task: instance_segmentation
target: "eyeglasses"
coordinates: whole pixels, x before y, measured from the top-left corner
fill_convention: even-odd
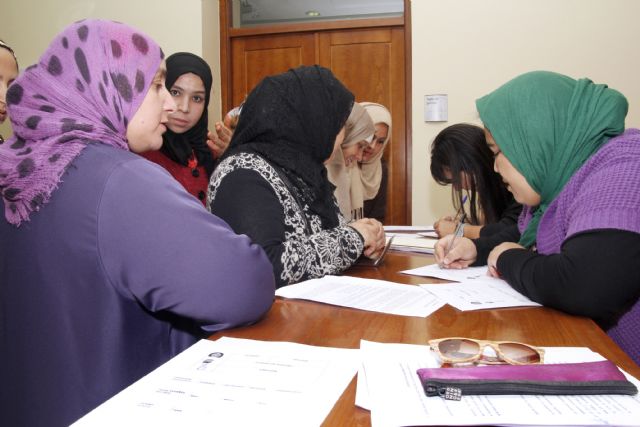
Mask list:
[[[430,340],[429,344],[432,350],[436,352],[440,358],[444,363],[472,363],[526,365],[529,364],[539,364],[544,362],[544,349],[526,344],[517,342],[507,341],[492,341],[478,340],[469,338],[453,337],[447,338]],[[485,354],[484,351],[488,345],[495,352],[495,356]]]

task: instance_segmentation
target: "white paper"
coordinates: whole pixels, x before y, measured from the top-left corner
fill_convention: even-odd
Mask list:
[[[411,231],[415,232],[422,231],[432,231],[434,230],[433,226],[421,225],[412,226],[400,225],[386,225],[382,227],[384,228],[385,232],[400,231]]]
[[[401,271],[401,273],[426,277],[431,277],[460,282],[465,282],[473,280],[486,279],[492,281],[503,281],[500,279],[494,278],[488,275],[486,266],[472,267],[461,269],[448,269],[442,268],[437,264],[431,264],[422,267]]]
[[[482,281],[477,281],[473,283],[429,284],[420,285],[420,287],[426,290],[441,300],[461,311],[468,311],[485,309],[512,307],[533,306],[540,306],[540,304],[532,301],[512,288],[506,283],[497,283]]]
[[[435,231],[418,232],[417,234],[420,236],[425,237],[438,239],[439,237],[436,231],[434,230]]]
[[[587,396],[519,396],[463,396],[462,401],[450,401],[437,397],[426,397],[416,372],[418,368],[433,367],[433,362],[416,361],[415,354],[433,354],[427,346],[419,346],[415,349],[407,350],[407,344],[384,344],[361,341],[361,348],[365,375],[369,393],[369,403],[371,407],[371,422],[373,427],[420,425],[601,425],[640,426],[640,396],[599,395]],[[546,363],[570,363],[603,360],[601,356],[584,348],[561,348],[547,347],[545,354]],[[640,381],[628,375],[628,379],[640,387]]]
[[[402,273],[433,277],[461,282],[449,284],[424,284],[419,286],[448,304],[462,311],[497,308],[528,306],[540,306],[540,304],[532,301],[512,288],[506,281],[488,276],[486,266],[474,267],[463,269],[442,269],[436,263],[423,267],[402,271]]]
[[[216,341],[202,340],[115,396],[76,422],[73,426],[208,426],[217,425],[234,426],[257,425],[299,426],[316,426],[322,423],[357,371],[360,359],[358,350],[310,346],[285,342],[267,342],[223,337]]]
[[[280,288],[276,291],[276,295],[287,298],[296,298],[371,311],[407,316],[426,317],[442,307],[444,303],[431,294],[417,286],[402,284],[386,281],[345,276],[326,276],[322,278],[309,280]]]

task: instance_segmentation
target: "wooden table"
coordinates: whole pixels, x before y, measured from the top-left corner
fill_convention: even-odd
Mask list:
[[[614,362],[631,374],[640,378],[640,368],[590,319],[568,315],[549,308],[512,308],[461,312],[447,305],[426,318],[399,316],[364,311],[306,301],[276,298],[274,305],[263,320],[252,326],[224,331],[213,335],[211,340],[224,336],[273,341],[287,341],[313,345],[346,348],[359,348],[360,339],[380,342],[426,344],[429,339],[451,336],[461,336],[493,340],[513,340],[540,346],[569,346],[588,347]],[[443,280],[398,274],[399,271],[422,266],[435,262],[433,256],[389,252],[382,266],[376,268],[366,267],[354,267],[347,271],[346,275],[387,280],[406,284],[439,283]],[[354,378],[322,425],[329,426],[370,426],[369,412],[355,406],[356,382]]]

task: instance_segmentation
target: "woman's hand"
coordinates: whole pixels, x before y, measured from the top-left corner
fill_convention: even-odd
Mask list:
[[[494,248],[490,253],[487,260],[488,270],[489,275],[493,277],[500,277],[500,273],[497,269],[497,263],[500,256],[504,251],[511,249],[526,249],[520,245],[516,243],[510,242],[504,242]]]
[[[450,216],[447,216],[442,218],[435,222],[433,226],[435,231],[439,238],[441,238],[447,235],[454,233],[455,229],[456,229],[457,223],[454,218]]]
[[[360,233],[364,240],[364,250],[363,254],[368,258],[375,259],[381,255],[386,243],[384,228],[380,222],[374,219],[368,218],[364,218],[347,224]]]
[[[233,132],[222,123],[217,121],[215,124],[215,135],[213,132],[209,131],[207,135],[207,144],[211,150],[214,158],[219,158],[224,152],[227,148],[231,140]]]
[[[475,245],[470,239],[463,237],[456,238],[449,250],[450,241],[455,238],[452,233],[437,241],[435,246],[435,250],[434,254],[437,262],[440,267],[445,268],[460,269],[465,268],[472,264],[477,259],[477,251]]]

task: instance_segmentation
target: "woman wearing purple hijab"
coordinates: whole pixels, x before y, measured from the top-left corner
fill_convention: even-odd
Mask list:
[[[124,24],[87,19],[73,24],[56,37],[36,65],[29,67],[11,86],[6,97],[15,136],[0,147],[0,210],[6,218],[0,221],[0,380],[0,411],[3,426],[67,425],[198,340],[217,330],[255,322],[269,309],[275,292],[271,264],[260,247],[233,233],[226,223],[210,213],[163,169],[132,153],[160,147],[168,113],[175,107],[165,87],[163,55],[157,43]]]

